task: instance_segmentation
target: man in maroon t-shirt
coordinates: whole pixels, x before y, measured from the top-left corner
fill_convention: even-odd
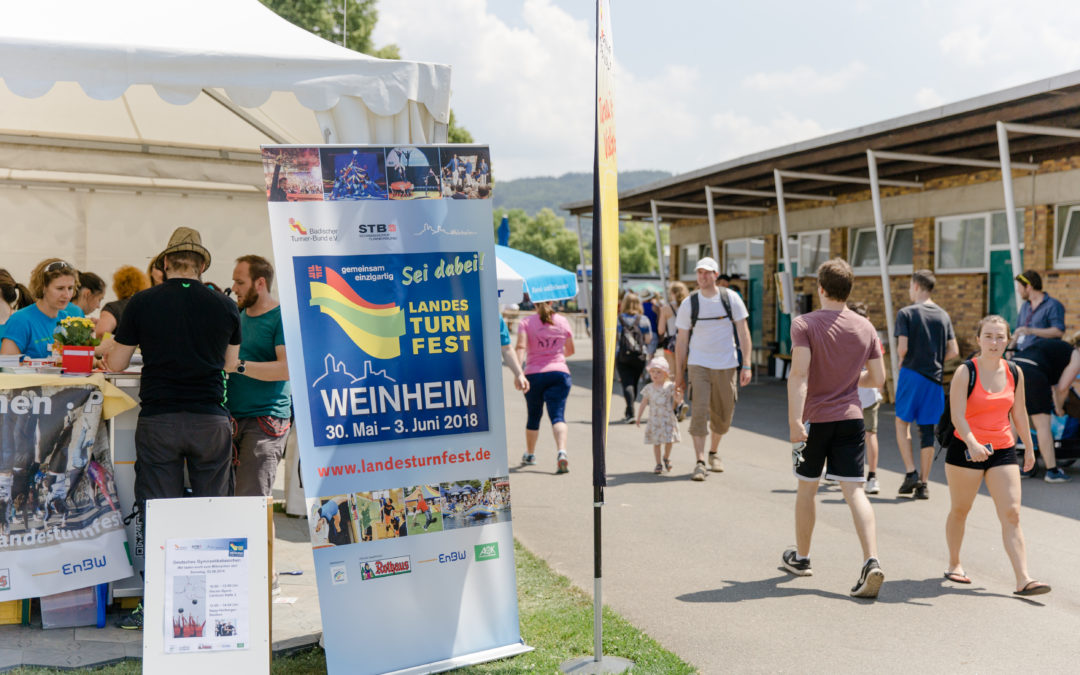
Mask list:
[[[788,385],[790,439],[793,444],[793,465],[798,484],[795,513],[797,546],[784,552],[782,559],[785,568],[796,575],[809,576],[812,572],[808,556],[815,519],[815,495],[824,469],[826,478],[838,481],[851,511],[865,559],[858,583],[850,590],[853,596],[875,598],[884,578],[877,557],[874,513],[864,490],[865,442],[862,410],[857,390],[859,386],[878,387],[884,384],[885,374],[879,339],[872,323],[845,307],[854,279],[850,264],[839,258],[824,262],[817,270],[820,310],[794,318],[791,327],[792,363]]]

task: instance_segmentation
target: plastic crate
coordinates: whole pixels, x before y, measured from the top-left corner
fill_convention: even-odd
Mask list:
[[[0,624],[4,625],[11,624],[18,624],[22,622],[23,612],[23,600],[12,600],[14,601],[0,602]]]
[[[96,587],[90,587],[47,596],[40,597],[42,625],[45,629],[98,625],[98,592]]]

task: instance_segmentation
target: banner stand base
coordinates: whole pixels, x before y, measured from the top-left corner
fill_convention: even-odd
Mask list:
[[[560,664],[560,672],[565,673],[572,673],[586,675],[601,675],[622,673],[633,667],[634,662],[624,658],[604,655],[599,662],[593,656],[581,657],[569,660]]]
[[[427,664],[390,672],[385,675],[419,675],[427,673],[436,673],[495,660],[506,658],[533,651],[534,648],[520,643],[505,646],[464,655]]]

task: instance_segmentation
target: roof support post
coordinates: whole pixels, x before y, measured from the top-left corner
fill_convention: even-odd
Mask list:
[[[716,231],[715,213],[713,203],[712,192],[706,187],[705,191],[710,237],[710,242],[712,257],[720,264],[721,256],[719,255],[718,242]]]
[[[1018,230],[1015,213],[1015,201],[1011,159],[1009,147],[1008,130],[1005,123],[998,121],[996,125],[1005,201],[1005,208],[1009,239],[1010,255],[1014,277],[1019,276],[1023,272],[1020,255]],[[1017,311],[1019,311],[1022,302],[1018,290],[1014,284]]]
[[[580,263],[582,274],[585,304],[587,316],[592,316],[591,305],[591,296],[589,280],[589,271],[586,265],[581,224],[581,215],[575,215],[578,238],[578,243]]]
[[[781,241],[781,257],[784,268],[781,277],[783,303],[782,312],[793,315],[794,302],[793,294],[793,286],[790,262],[790,254],[788,248],[788,235],[786,217],[786,209],[783,190],[783,180],[780,170],[774,169],[774,180],[778,211],[779,225]]]
[[[889,346],[890,362],[892,370],[892,397],[895,401],[899,367],[896,338],[894,334],[894,312],[888,268],[885,228],[883,220],[880,189],[876,158],[873,150],[867,149],[867,155],[877,244],[887,330],[887,338]]]
[[[664,258],[661,238],[658,208],[654,199],[651,203],[652,220],[654,228],[656,246],[658,263],[658,269],[661,285],[664,290],[663,295],[664,300],[667,296],[667,282],[665,272]]]

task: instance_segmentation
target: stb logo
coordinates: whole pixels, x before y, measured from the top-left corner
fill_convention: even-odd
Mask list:
[[[0,591],[5,591],[11,589],[11,585],[10,572],[8,568],[0,568]]]
[[[499,559],[499,549],[497,541],[492,543],[475,545],[474,550],[475,561],[480,562],[488,560]]]
[[[371,234],[381,234],[391,232],[396,232],[396,224],[381,224],[358,224],[358,233],[362,235]]]

